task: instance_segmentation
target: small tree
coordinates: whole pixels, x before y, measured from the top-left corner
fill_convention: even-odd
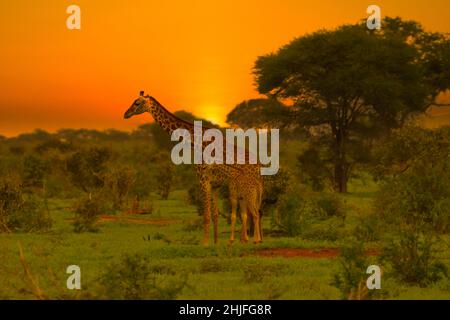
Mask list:
[[[339,260],[339,271],[334,274],[334,278],[332,284],[341,291],[343,299],[356,300],[363,300],[369,298],[369,293],[367,289],[365,281],[367,277],[366,270],[369,265],[368,261],[365,255],[365,251],[363,243],[352,239],[344,246],[341,249]]]
[[[407,127],[401,130],[397,130],[392,134],[390,139],[384,143],[378,152],[383,155],[380,162],[375,168],[379,176],[387,176],[375,202],[376,210],[385,220],[395,224],[403,222],[417,230],[438,232],[443,233],[450,231],[450,131],[448,127],[437,130],[429,130],[412,127]]]
[[[114,209],[119,209],[123,208],[126,200],[133,185],[135,181],[135,171],[132,167],[128,166],[116,166],[109,169],[104,175],[105,187],[104,191],[109,198],[111,198]]]
[[[86,197],[79,200],[75,205],[75,218],[73,224],[74,230],[76,233],[87,232],[98,232],[98,227],[97,223],[103,211],[102,201],[97,195],[93,196],[91,194]]]
[[[86,192],[91,192],[96,189],[103,187],[104,183],[103,176],[106,171],[107,165],[106,167],[107,162],[112,156],[112,152],[109,148],[103,147],[92,147],[87,149],[83,149],[70,156],[67,160],[66,167],[72,182],[75,186]]]
[[[28,187],[37,187],[42,188],[43,186],[44,179],[46,175],[49,171],[49,167],[45,161],[41,158],[33,155],[29,155],[24,158],[23,163],[23,178],[24,184]]]
[[[387,226],[394,226],[391,231],[391,239],[384,244],[383,257],[390,267],[393,275],[403,281],[414,284],[425,286],[438,280],[447,273],[447,268],[438,258],[437,252],[442,244],[441,239],[436,235],[450,231],[450,136],[447,128],[434,131],[410,127],[394,132],[391,141],[386,143],[379,149],[383,154],[382,160],[377,168],[379,172],[389,174],[376,198],[375,205],[377,214],[385,221]]]
[[[171,162],[169,152],[160,152],[155,156],[154,161],[156,162],[155,171],[155,181],[157,189],[157,193],[160,195],[163,200],[167,200],[170,193],[175,183],[175,165]]]
[[[52,220],[48,211],[43,201],[32,195],[25,195],[24,192],[23,186],[19,180],[16,177],[9,176],[0,178],[0,232],[39,232],[51,230]]]
[[[446,265],[437,258],[439,250],[440,242],[433,234],[423,234],[409,227],[402,227],[399,234],[392,238],[385,245],[383,250],[382,259],[390,266],[393,276],[404,282],[411,284],[416,284],[422,286],[426,286],[435,282],[448,275],[448,269]]]

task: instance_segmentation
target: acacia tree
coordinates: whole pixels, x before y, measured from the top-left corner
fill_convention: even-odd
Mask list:
[[[288,118],[290,114],[290,109],[286,107],[283,103],[276,99],[250,99],[242,102],[235,107],[227,116],[226,122],[233,126],[237,126],[244,129],[255,127],[262,128],[267,128],[274,127],[278,128],[288,122]]]
[[[385,18],[382,31],[372,31],[367,29],[364,24],[346,25],[331,31],[321,31],[298,38],[276,52],[257,58],[254,70],[258,91],[271,97],[287,98],[293,101],[294,116],[290,117],[291,121],[306,127],[318,129],[313,131],[323,142],[329,156],[327,160],[334,168],[332,175],[335,189],[340,192],[347,192],[347,183],[352,167],[357,164],[369,141],[387,129],[399,126],[413,114],[424,112],[435,100],[440,93],[450,88],[450,48],[448,35],[437,33],[426,33],[417,22],[405,22],[398,18]]]

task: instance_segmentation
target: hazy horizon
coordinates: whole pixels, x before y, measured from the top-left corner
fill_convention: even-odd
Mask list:
[[[123,114],[142,89],[154,96],[171,111],[185,110],[223,126],[227,112],[244,100],[259,97],[253,85],[252,67],[256,57],[276,50],[296,37],[322,29],[331,29],[343,24],[354,23],[366,16],[367,1],[355,0],[338,3],[329,0],[311,3],[295,0],[284,0],[279,2],[251,0],[239,3],[227,1],[203,1],[162,3],[154,1],[136,1],[126,7],[111,1],[76,1],[81,9],[81,30],[68,30],[65,25],[66,9],[70,2],[59,0],[49,1],[36,6],[22,0],[8,3],[0,2],[0,33],[3,40],[0,52],[0,87],[2,91],[0,98],[0,135],[13,136],[39,128],[50,132],[62,128],[85,128],[131,130],[140,124],[151,121],[148,116],[137,117],[127,121],[123,119]],[[400,0],[396,1],[377,1],[383,16],[398,16],[420,22],[427,31],[450,32],[449,2],[441,0],[412,2]]]

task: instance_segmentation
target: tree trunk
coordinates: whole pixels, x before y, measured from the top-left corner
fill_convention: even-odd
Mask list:
[[[339,192],[340,193],[347,193],[348,170],[348,165],[345,163],[340,161],[336,163],[335,164],[334,173],[335,190]]]

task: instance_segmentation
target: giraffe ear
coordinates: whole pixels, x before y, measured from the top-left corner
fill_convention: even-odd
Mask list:
[[[144,91],[140,91],[140,96],[144,96]]]

